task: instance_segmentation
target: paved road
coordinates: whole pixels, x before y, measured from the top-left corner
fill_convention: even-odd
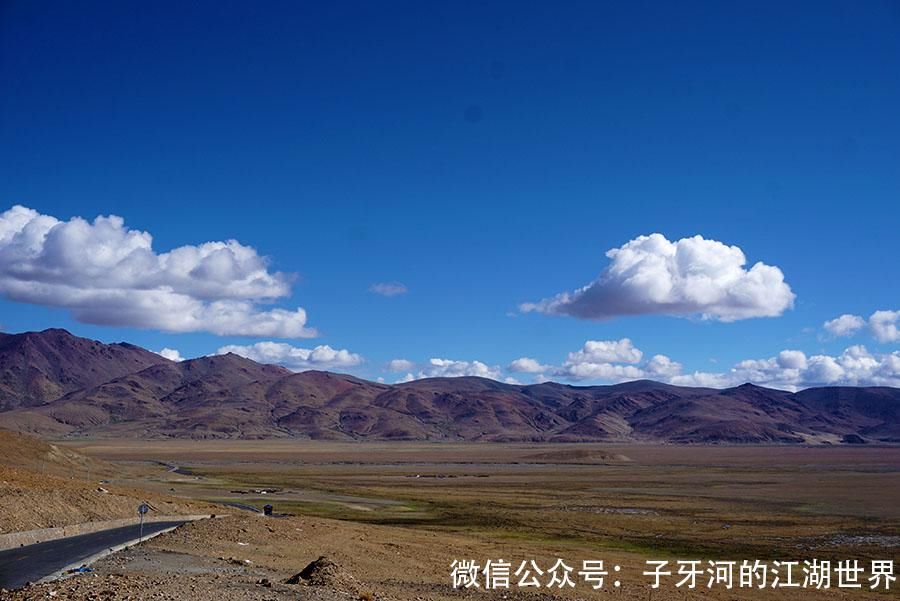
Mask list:
[[[12,589],[20,587],[29,582],[34,582],[59,570],[68,565],[80,562],[99,552],[138,538],[140,534],[139,525],[123,527],[34,544],[13,549],[0,551],[0,588]],[[146,523],[144,529],[144,536],[180,525],[185,521]]]
[[[260,509],[250,505],[233,502],[224,502],[223,505],[234,507],[242,510],[257,513],[262,513]]]

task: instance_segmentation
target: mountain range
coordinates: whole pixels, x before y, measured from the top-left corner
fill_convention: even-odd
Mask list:
[[[531,385],[513,385],[476,377],[432,378],[390,385],[323,371],[292,372],[282,367],[260,364],[232,353],[175,362],[129,343],[108,344],[77,337],[60,328],[19,334],[0,334],[0,427],[47,436],[218,438],[265,438],[286,437],[339,440],[604,441],[614,442],[835,444],[900,443],[900,389],[884,387],[817,387],[794,393],[747,384],[727,389],[681,387],[645,380],[605,386],[573,386],[550,382]]]

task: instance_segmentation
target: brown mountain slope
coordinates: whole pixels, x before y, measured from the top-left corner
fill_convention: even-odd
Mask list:
[[[290,376],[292,372],[278,366],[262,365],[236,355],[229,354],[195,359],[178,363],[168,361],[84,390],[73,392],[46,405],[0,414],[0,423],[24,431],[54,434],[103,430],[111,434],[128,435],[161,435],[199,437],[253,436],[270,434],[268,427],[260,427],[255,431],[254,423],[266,419],[264,392],[277,381]]]
[[[106,382],[114,378],[143,369],[151,365],[167,363],[166,359],[154,353],[133,345],[123,343],[110,345],[74,336],[62,329],[49,329],[44,331],[19,334],[0,334],[0,410],[39,405],[58,398],[67,393]]]
[[[608,386],[569,386],[552,382],[522,387],[474,377],[425,379],[397,385],[380,384],[345,375],[314,371],[293,373],[281,367],[262,365],[231,354],[176,363],[163,360],[130,373],[72,391],[52,401],[0,413],[0,427],[48,435],[225,438],[294,437],[343,440],[630,441],[690,443],[900,443],[900,388],[822,388],[793,393],[747,385],[724,390],[679,387],[650,381],[637,381]],[[83,341],[92,357],[107,351],[95,349],[90,341]],[[70,381],[98,377],[71,373]],[[73,348],[65,336],[59,337],[65,350]]]
[[[897,389],[886,387],[857,388],[853,387],[808,388],[795,394],[795,398],[810,412],[804,418],[804,424],[815,430],[838,434],[844,437],[860,436],[866,439],[900,441],[900,401]]]

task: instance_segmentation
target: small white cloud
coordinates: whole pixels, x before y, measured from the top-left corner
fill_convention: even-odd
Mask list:
[[[898,326],[900,322],[900,311],[880,310],[871,314],[868,320],[869,331],[875,340],[882,343],[897,342],[900,338],[900,330]],[[866,326],[866,321],[859,315],[845,314],[824,323],[824,328],[831,334],[835,336],[849,336],[856,333]]]
[[[825,322],[823,325],[824,329],[834,336],[839,337],[844,337],[851,336],[856,333],[864,327],[866,323],[861,316],[849,314],[844,314],[839,317]]]
[[[599,320],[628,315],[659,314],[678,316],[700,315],[704,318],[729,322],[748,318],[777,316],[793,306],[795,297],[779,268],[759,262],[745,270],[746,257],[740,248],[698,236],[671,241],[659,233],[639,237],[605,253],[611,261],[597,280],[572,292],[565,292],[535,303],[525,303],[520,306],[521,311],[574,316],[579,318]]]
[[[656,354],[643,366],[644,376],[653,379],[666,379],[678,375],[682,369],[682,365],[675,361],[664,355]]]
[[[435,377],[451,377],[474,376],[496,380],[500,380],[502,372],[498,366],[490,366],[480,361],[465,361],[437,358],[431,358],[427,364],[415,375],[409,373],[399,381],[404,382],[419,379]]]
[[[550,366],[540,364],[537,360],[527,357],[522,357],[511,362],[507,367],[507,371],[518,373],[527,373],[536,374],[549,370]]]
[[[808,365],[806,354],[798,350],[785,350],[780,352],[776,360],[779,367],[786,369],[806,369]]]
[[[624,338],[619,340],[599,341],[588,340],[579,351],[569,353],[564,363],[554,371],[554,375],[567,379],[579,381],[584,380],[596,380],[616,382],[648,378],[667,378],[680,373],[681,366],[664,355],[656,355],[643,365],[638,365],[643,357],[642,351],[635,347],[630,339]]]
[[[256,336],[299,338],[315,336],[316,331],[306,326],[307,314],[302,308],[261,310],[260,305],[289,295],[292,275],[268,271],[268,261],[253,248],[232,240],[179,247],[165,253],[157,253],[152,246],[152,237],[149,233],[127,228],[121,216],[100,216],[89,222],[79,217],[63,221],[22,206],[15,206],[0,215],[0,296],[18,302],[65,308],[79,321],[92,324],[155,329],[172,332],[208,332],[219,335]]]
[[[518,373],[531,374],[531,381],[539,383],[554,379],[563,381],[616,383],[642,379],[650,379],[678,385],[726,388],[749,382],[763,386],[790,390],[829,385],[852,386],[885,386],[900,387],[900,351],[883,354],[872,353],[862,345],[849,346],[839,356],[809,355],[797,349],[786,349],[769,358],[741,360],[729,370],[721,372],[696,372],[684,375],[682,364],[665,355],[655,354],[649,358],[627,338],[616,340],[587,340],[580,350],[569,353],[561,365],[544,365],[531,357],[521,357],[509,363],[505,370],[479,361],[462,361],[434,358],[418,370],[403,368],[415,366],[410,360],[396,365],[396,373],[407,372],[397,382],[404,382],[431,377],[479,376],[503,382],[521,383],[510,374]]]
[[[233,353],[261,363],[280,365],[295,371],[342,369],[353,367],[361,364],[363,360],[361,355],[342,349],[334,349],[327,345],[321,345],[311,349],[300,348],[284,343],[267,341],[244,346],[240,345],[227,345],[218,349],[217,354]]]
[[[392,297],[405,294],[408,292],[407,286],[399,282],[380,282],[370,285],[369,291],[376,294],[387,297]]]
[[[157,353],[163,357],[172,361],[179,362],[183,361],[184,359],[178,350],[166,347]]]
[[[398,358],[399,359],[394,359],[388,362],[387,367],[387,371],[392,373],[396,373],[407,372],[413,369],[415,365],[413,362],[406,359]]]
[[[608,362],[639,363],[644,353],[635,347],[629,337],[618,340],[599,341],[591,340],[585,342],[581,350],[568,355],[567,361],[573,363],[599,363]]]
[[[565,378],[573,380],[599,380],[617,382],[640,379],[644,378],[644,372],[637,366],[606,363],[568,363],[555,373]]]
[[[873,335],[877,341],[884,343],[900,341],[900,330],[898,330],[898,323],[900,323],[900,311],[895,311],[881,310],[872,314],[869,319],[869,325]]]

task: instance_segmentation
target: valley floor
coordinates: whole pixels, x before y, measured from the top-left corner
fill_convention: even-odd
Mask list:
[[[857,559],[866,566],[871,559],[900,559],[900,448],[611,446],[607,445],[358,444],[286,441],[100,441],[65,442],[80,453],[123,469],[114,485],[182,499],[186,504],[231,503],[251,509],[273,504],[276,517],[218,505],[229,517],[192,523],[141,546],[100,560],[92,574],[9,593],[11,599],[94,599],[355,599],[395,599],[399,600],[600,598],[633,599],[900,599],[896,582],[889,593],[862,590],[707,589],[705,579],[697,589],[675,588],[673,579],[654,592],[648,587],[647,560],[754,560]],[[519,589],[515,578],[510,590],[455,589],[450,585],[453,560],[471,560],[482,565],[488,560],[509,560],[514,571],[522,561],[532,560],[546,571],[559,559],[574,567],[575,588]],[[577,576],[584,560],[599,560],[621,567],[598,592]],[[286,584],[286,580],[322,555],[334,565],[317,583]]]

